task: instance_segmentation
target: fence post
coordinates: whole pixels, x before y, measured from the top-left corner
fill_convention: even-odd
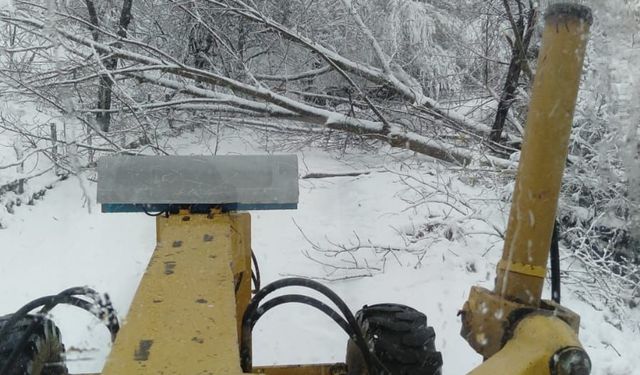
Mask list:
[[[58,162],[57,138],[57,128],[55,123],[50,123],[51,140],[52,144],[52,160],[54,164],[54,170],[56,175],[59,175]]]
[[[16,167],[16,171],[20,176],[18,180],[18,188],[17,194],[24,194],[24,179],[22,175],[24,172],[24,163],[22,162]],[[19,139],[15,139],[13,145],[13,147],[16,155],[16,159],[19,161],[24,157],[24,153]]]

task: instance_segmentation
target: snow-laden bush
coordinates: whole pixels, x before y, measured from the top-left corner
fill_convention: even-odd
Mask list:
[[[637,1],[627,1],[628,8],[619,3],[601,2],[594,4],[595,20],[586,65],[586,77],[580,95],[570,150],[572,157],[567,170],[559,214],[563,224],[564,239],[571,250],[589,272],[569,270],[571,279],[589,287],[592,292],[585,300],[593,299],[594,293],[616,311],[621,312],[630,306],[635,306],[640,297],[640,151],[638,139],[640,126],[640,106],[637,100],[640,90],[640,72],[636,66],[640,58],[637,42],[640,31],[637,21]]]

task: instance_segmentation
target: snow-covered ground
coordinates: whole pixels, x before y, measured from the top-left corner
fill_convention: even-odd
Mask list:
[[[260,264],[264,284],[286,276],[299,275],[322,279],[341,296],[354,312],[365,304],[388,302],[407,304],[425,313],[437,334],[436,346],[444,355],[444,374],[464,374],[482,361],[459,335],[460,321],[457,315],[472,285],[492,286],[496,263],[501,253],[501,241],[494,228],[504,229],[506,203],[482,179],[459,176],[439,166],[404,153],[394,154],[355,154],[337,155],[309,148],[299,154],[301,176],[311,172],[371,171],[366,175],[320,179],[300,179],[300,209],[292,211],[253,212],[253,248]],[[91,196],[89,202],[85,200],[78,179],[71,178],[58,184],[33,206],[23,205],[12,215],[4,214],[8,228],[0,231],[0,314],[10,313],[29,300],[73,286],[86,285],[110,294],[120,317],[124,317],[154,247],[155,234],[154,219],[140,214],[102,214],[95,200],[95,184],[84,180]],[[257,365],[344,361],[346,336],[328,317],[303,306],[286,306],[272,311],[261,320],[254,332],[254,361]],[[594,363],[594,374],[613,375],[640,374],[639,320],[630,318],[618,327],[604,306],[599,311],[573,296],[571,289],[565,288],[563,303],[582,315],[581,338]],[[71,308],[60,307],[54,311],[54,319],[60,324],[69,354],[69,366],[73,372],[99,372],[109,349],[109,334],[99,322]],[[194,137],[173,143],[180,154],[208,153],[208,146]],[[261,151],[231,137],[221,146],[222,153],[257,153]],[[339,246],[360,247],[360,250],[336,255],[317,250],[345,250]],[[451,196],[464,197],[467,205],[446,198],[446,191]]]

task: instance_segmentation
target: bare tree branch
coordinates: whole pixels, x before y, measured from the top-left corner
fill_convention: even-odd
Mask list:
[[[264,75],[256,74],[254,75],[256,79],[267,81],[281,81],[288,82],[306,79],[309,78],[314,78],[332,71],[334,67],[330,66],[326,66],[319,69],[316,69],[305,72],[295,74],[286,76]]]
[[[197,96],[220,100],[220,104],[224,104],[247,110],[268,113],[312,123],[321,124],[331,129],[340,130],[383,141],[393,146],[412,150],[448,162],[467,165],[477,158],[477,154],[464,147],[458,147],[408,131],[401,126],[384,122],[376,122],[357,118],[337,112],[300,102],[261,86],[250,85],[214,72],[204,70],[178,63],[173,63],[124,49],[121,44],[111,45],[96,42],[92,39],[82,37],[71,31],[59,27],[54,30],[65,39],[103,55],[139,64],[141,68],[132,66],[119,73],[139,80],[182,91]],[[0,19],[10,22],[32,27],[31,32],[41,37],[49,25],[30,17],[2,14]],[[183,83],[167,78],[158,73],[166,73],[203,83],[232,90],[234,94],[227,94]],[[512,167],[512,163],[499,158],[487,157],[483,162],[501,167]],[[89,57],[88,51],[67,44],[66,48],[81,56]],[[335,55],[331,51],[318,47],[320,52]],[[252,100],[241,98],[238,94],[248,95]],[[150,66],[156,68],[154,72],[147,71]],[[384,73],[378,71],[376,75],[384,77]],[[109,74],[117,74],[118,70],[114,70]],[[97,132],[101,137],[106,138],[104,134]]]

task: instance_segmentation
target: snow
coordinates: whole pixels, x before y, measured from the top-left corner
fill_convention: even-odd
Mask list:
[[[503,244],[499,232],[504,229],[514,182],[501,181],[494,175],[480,176],[447,170],[426,158],[402,151],[391,153],[387,148],[378,153],[351,150],[341,155],[309,147],[300,152],[300,177],[313,173],[366,173],[356,176],[300,180],[300,205],[297,211],[253,212],[253,246],[262,270],[263,284],[288,276],[312,277],[327,284],[343,298],[354,312],[364,305],[386,302],[404,303],[426,313],[437,334],[436,348],[444,354],[444,374],[464,374],[482,361],[460,336],[459,312],[473,284],[493,288],[496,266]],[[22,198],[12,193],[0,194],[0,229],[0,285],[0,315],[9,314],[28,301],[72,286],[85,285],[109,294],[120,317],[124,319],[155,244],[154,218],[136,214],[100,214],[95,198],[96,187],[86,174],[60,182],[48,169],[53,165],[44,158],[28,158],[21,173],[15,166],[1,168],[16,162],[15,134],[0,130],[0,184],[45,172],[27,183],[24,198],[46,186],[51,186],[42,200],[16,207],[9,213],[4,203]],[[254,363],[277,364],[344,361],[347,337],[330,319],[306,306],[283,306],[265,315],[254,331]],[[563,304],[581,314],[581,339],[594,364],[593,374],[615,375],[640,374],[640,307],[612,314],[612,307],[597,301],[583,285],[563,285]],[[640,55],[629,30],[637,30],[637,20],[610,21],[602,36],[594,33],[594,46],[602,45],[601,62],[591,69],[612,75],[613,88],[598,87],[594,92],[616,91],[609,102],[626,110],[610,122],[637,147],[638,114],[637,95],[640,79],[632,68]],[[246,109],[264,111],[276,116],[291,116],[293,108],[334,127],[344,124],[377,133],[383,124],[368,120],[349,120],[343,115],[297,102],[285,96],[216,75],[218,81],[259,96],[276,98],[282,106],[270,105],[170,80],[153,73],[139,72],[145,79],[210,99],[209,104],[234,104]],[[69,366],[74,373],[99,373],[109,350],[109,336],[103,325],[82,311],[62,306],[54,311],[53,318],[60,325],[68,352]],[[402,69],[389,76],[384,71],[344,57],[302,36],[301,41],[312,44],[347,70],[381,82],[390,81],[418,103],[431,106],[479,133],[488,133],[485,118],[491,106],[478,110],[485,98],[444,105],[438,104],[437,92],[426,94],[412,90],[413,82]],[[446,21],[435,6],[408,2],[379,27],[399,28],[403,25],[421,24],[407,37],[416,51],[426,48],[433,52],[433,34]],[[259,148],[250,133],[232,132],[217,139],[189,137],[171,140],[166,150],[180,154],[251,154],[279,151]],[[0,106],[3,116],[13,116],[32,128],[61,119],[41,114],[32,104]],[[417,62],[441,76],[449,76],[444,51]],[[628,146],[624,161],[630,181],[640,180],[636,147]],[[478,163],[514,169],[520,155],[516,152],[508,161],[490,157]],[[563,254],[563,270],[588,274],[569,254]],[[443,146],[437,141],[411,134],[406,139],[439,149]],[[600,17],[619,7],[605,2],[592,2]],[[587,208],[571,207],[578,220],[586,221],[592,215]],[[153,65],[166,65],[160,60],[133,53],[129,57]],[[87,46],[96,46],[92,40],[61,32]],[[0,0],[0,11],[13,10],[13,0]],[[630,199],[640,200],[640,192],[631,181]],[[451,149],[471,161],[473,150]],[[640,2],[635,0],[628,5],[638,11]],[[395,125],[393,135],[405,135]],[[529,211],[529,222],[533,225],[537,220]],[[605,217],[609,225],[620,219]],[[599,280],[605,286],[615,280]]]
[[[480,183],[465,185],[462,178],[439,166],[404,153],[371,155],[355,154],[336,155],[312,148],[299,152],[301,176],[314,172],[372,171],[362,176],[300,180],[300,202],[298,211],[254,211],[252,245],[260,264],[264,284],[283,277],[297,275],[318,278],[337,292],[354,312],[364,305],[386,302],[406,304],[424,312],[437,334],[436,347],[444,354],[444,374],[463,374],[482,362],[459,334],[461,320],[456,316],[473,284],[492,288],[496,264],[501,252],[502,243],[493,227],[505,228],[507,204]],[[88,285],[100,291],[109,293],[120,316],[124,318],[155,244],[154,219],[140,214],[101,214],[95,208],[90,214],[77,178],[59,184],[34,206],[20,206],[11,218],[8,228],[0,231],[0,247],[3,257],[0,268],[4,282],[0,284],[0,314],[10,313],[31,299],[77,285]],[[259,364],[282,364],[344,361],[347,337],[329,318],[304,306],[285,306],[270,312],[258,324],[254,332],[254,363]],[[639,344],[635,337],[639,332],[640,314],[630,315],[628,321],[618,322],[602,305],[598,311],[572,293],[574,286],[564,286],[565,305],[582,315],[581,337],[594,363],[594,374],[640,374]],[[109,334],[103,326],[85,313],[62,307],[54,310],[54,318],[60,325],[69,354],[69,366],[74,373],[99,372],[109,349]],[[222,153],[264,153],[240,135],[223,139]],[[193,138],[173,142],[173,147],[182,154],[203,153],[206,148]],[[446,198],[444,191],[471,203],[469,210]],[[362,249],[350,252],[348,258],[325,252],[358,246]],[[337,269],[346,264],[344,259],[356,260],[356,269]],[[95,184],[85,181],[95,206]],[[427,189],[423,183],[443,190]],[[453,206],[462,211],[451,213]],[[365,274],[361,279],[348,277]]]

